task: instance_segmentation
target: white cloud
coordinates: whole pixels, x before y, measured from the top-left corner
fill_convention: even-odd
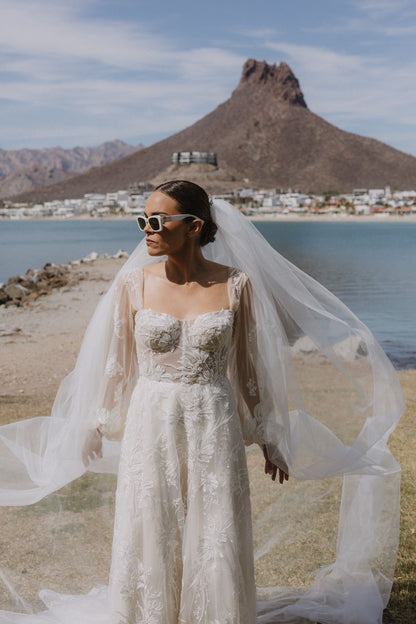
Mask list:
[[[66,6],[58,5],[46,0],[2,0],[0,27],[0,53],[19,56],[6,64],[14,67],[15,71],[27,71],[37,67],[46,69],[58,66],[63,62],[68,66],[72,63],[87,62],[137,73],[146,73],[171,70],[174,74],[188,74],[191,68],[194,76],[196,65],[203,63],[214,73],[220,68],[227,70],[234,69],[241,64],[241,57],[226,50],[212,47],[184,51],[177,48],[173,41],[145,29],[142,25],[119,21],[111,21],[95,18],[94,21],[86,19],[79,10],[77,3]],[[15,24],[19,24],[18,31]]]
[[[387,58],[342,53],[320,47],[295,45],[284,42],[268,42],[268,48],[283,53],[298,75],[308,104],[312,111],[331,119],[335,123],[366,120],[402,124],[416,124],[416,85],[408,78],[416,74],[416,61],[410,61],[398,66]]]
[[[403,11],[412,7],[412,3],[408,0],[360,0],[355,3],[355,5],[358,9],[363,12],[369,13],[374,16],[384,17],[393,14],[403,14]]]
[[[328,16],[329,21],[318,26],[310,26],[301,28],[307,33],[320,34],[348,33],[360,35],[361,39],[355,42],[361,45],[365,45],[369,42],[376,46],[380,44],[382,37],[396,37],[401,38],[416,35],[416,8],[414,0],[356,0],[353,4],[354,11],[347,15],[342,13],[337,15],[331,21],[331,15]],[[368,38],[375,35],[373,40]]]
[[[46,106],[86,117],[99,116],[104,123],[110,119],[114,122],[121,115],[127,123],[135,119],[135,133],[169,132],[183,128],[229,96],[229,84],[238,75],[245,58],[220,47],[202,47],[185,50],[175,40],[155,34],[140,24],[100,19],[89,20],[84,14],[85,5],[75,1],[69,5],[58,5],[46,0],[2,0],[0,27],[0,52],[3,98],[32,108]]]
[[[157,67],[167,63],[171,50],[163,38],[125,22],[111,22],[101,19],[88,20],[83,16],[77,3],[69,5],[61,5],[43,0],[2,0],[0,27],[0,51],[40,58],[54,58],[58,63],[61,58],[67,59],[95,61],[106,65],[128,69],[140,69]]]

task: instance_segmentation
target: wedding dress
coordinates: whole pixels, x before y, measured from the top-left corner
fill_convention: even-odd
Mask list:
[[[50,417],[34,418],[0,427],[0,504],[4,506],[3,533],[12,536],[7,544],[0,544],[0,575],[16,602],[3,599],[0,624],[222,624],[320,622],[327,624],[379,624],[390,594],[398,543],[400,470],[386,443],[404,409],[403,397],[394,368],[370,332],[341,301],[271,248],[254,226],[225,201],[215,201],[212,215],[218,226],[216,240],[202,251],[207,258],[231,267],[228,281],[229,307],[184,320],[142,306],[140,286],[144,267],[154,262],[141,242],[100,302],[86,332],[75,369],[62,381]],[[262,476],[248,484],[246,458],[255,467],[264,461],[251,451],[250,443],[264,444],[273,463],[288,467],[292,479],[281,487]],[[103,457],[93,461],[87,474],[81,458],[84,442],[98,424],[104,434]],[[106,577],[113,514],[112,491],[118,470],[110,583]],[[39,590],[44,610],[33,598]],[[253,560],[259,566],[254,582]]]
[[[122,445],[117,490],[115,527],[110,580],[110,601],[113,624],[215,624],[254,624],[256,606],[249,484],[242,431],[244,424],[239,421],[233,392],[225,372],[230,350],[236,350],[236,357],[244,359],[247,312],[247,294],[240,295],[248,277],[240,271],[232,270],[228,279],[230,307],[199,315],[195,318],[180,320],[165,313],[143,308],[140,300],[142,271],[138,268],[127,275],[121,299],[119,339],[123,344],[131,344],[125,315],[134,310],[136,347],[139,372],[128,411]],[[108,370],[109,379],[114,382],[113,393],[123,382],[125,351],[116,346]],[[111,409],[105,410],[100,422],[104,434],[115,435]],[[247,394],[257,395],[255,377],[241,377],[241,386]]]

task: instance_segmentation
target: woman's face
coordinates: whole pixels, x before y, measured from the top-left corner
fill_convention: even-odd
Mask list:
[[[190,240],[194,236],[199,232],[202,225],[200,221],[195,221],[191,223],[186,223],[184,220],[165,222],[161,232],[154,232],[148,223],[144,229],[149,256],[158,256],[172,254],[179,252]],[[155,215],[167,216],[180,214],[176,200],[161,192],[156,191],[151,194],[146,203],[145,214],[148,217]]]

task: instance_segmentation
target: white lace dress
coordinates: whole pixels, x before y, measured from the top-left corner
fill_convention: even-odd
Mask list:
[[[250,289],[247,275],[231,268],[228,281],[230,308],[209,312],[185,321],[141,306],[142,269],[134,269],[124,279],[117,311],[116,334],[107,367],[108,382],[104,404],[97,421],[104,435],[115,438],[123,427],[109,593],[113,624],[254,624],[256,617],[256,605],[249,484],[244,445],[258,439],[259,428],[248,409],[244,418],[227,375],[230,359],[240,359],[241,369],[247,373],[250,369],[248,342],[250,330],[247,324]],[[238,384],[248,408],[255,406],[257,399],[256,379],[245,374]],[[137,362],[136,377],[125,419],[120,408],[128,377],[132,376],[133,359]]]

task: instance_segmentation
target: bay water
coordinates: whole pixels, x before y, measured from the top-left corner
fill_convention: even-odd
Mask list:
[[[256,226],[271,244],[283,255],[335,293],[372,331],[397,368],[416,368],[416,223],[356,222],[257,222]],[[113,254],[122,249],[131,252],[143,236],[133,221],[72,221],[0,221],[0,281],[6,282],[9,277],[25,273],[28,268],[41,268],[46,262],[61,263],[87,256],[91,251]]]

